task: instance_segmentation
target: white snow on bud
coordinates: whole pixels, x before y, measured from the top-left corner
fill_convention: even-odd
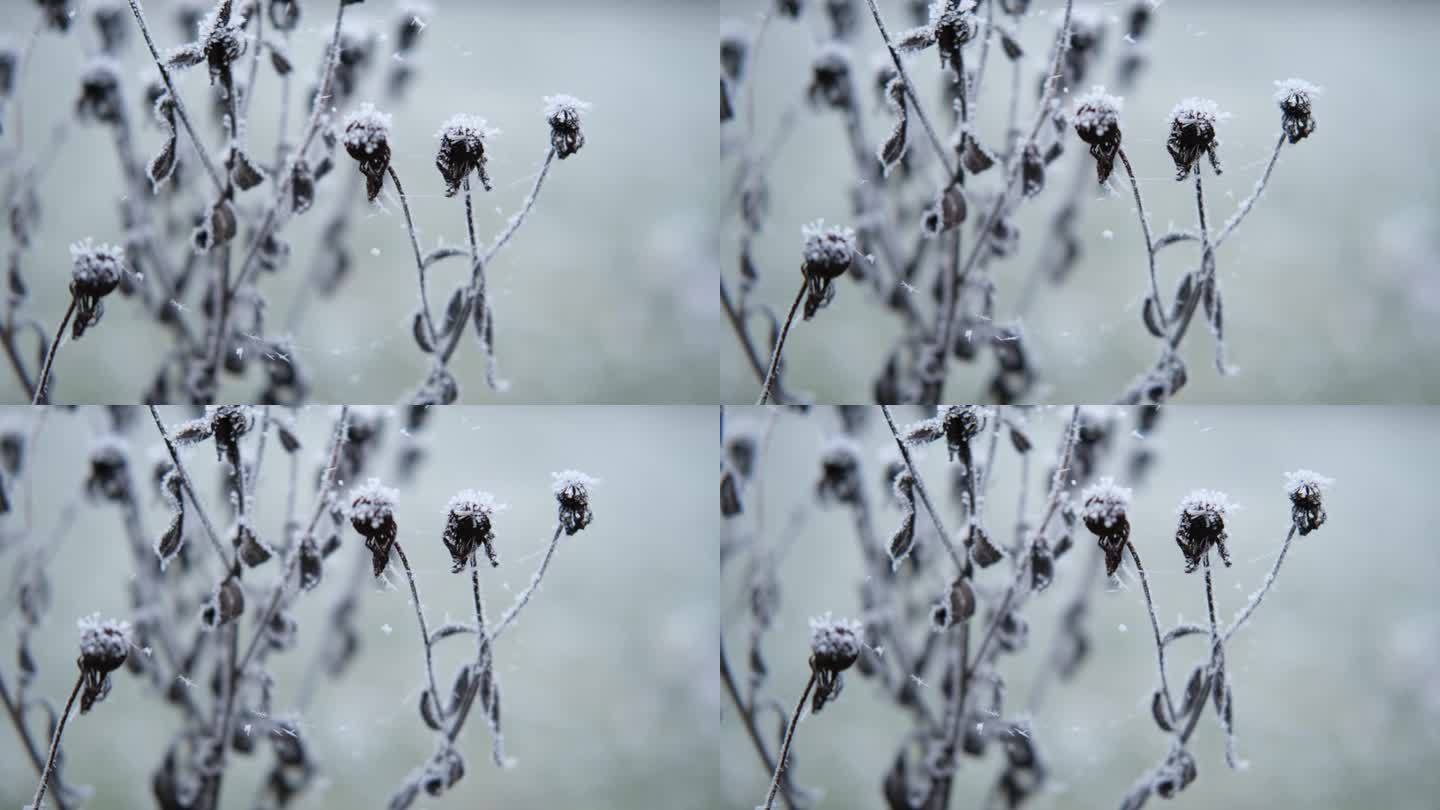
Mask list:
[[[1089,91],[1080,95],[1075,98],[1076,113],[1074,123],[1095,126],[1114,122],[1123,108],[1124,99],[1106,92],[1103,85],[1094,85]]]
[[[377,110],[371,102],[365,102],[356,110],[348,115],[345,121],[343,142],[348,150],[362,149],[367,154],[372,153],[385,144],[392,121],[392,116]]]
[[[1082,494],[1084,519],[1087,523],[1094,522],[1107,527],[1115,525],[1128,509],[1133,493],[1131,489],[1118,486],[1112,478],[1107,476],[1086,488]]]
[[[830,463],[843,463],[849,461],[857,462],[861,457],[861,447],[854,439],[844,434],[836,434],[826,438],[822,445],[820,453],[822,461]]]
[[[1196,97],[1191,97],[1178,102],[1172,109],[1167,119],[1167,123],[1184,125],[1203,121],[1212,124],[1230,117],[1229,113],[1221,111],[1217,103],[1211,99]]]
[[[552,493],[558,495],[575,487],[579,487],[587,491],[601,483],[601,479],[595,478],[577,470],[568,469],[558,472],[552,472]]]
[[[858,252],[855,231],[849,227],[833,226],[826,228],[823,218],[801,227],[805,241],[803,259],[808,262],[834,261],[839,262],[848,260]]]
[[[80,646],[82,654],[88,657],[98,655],[111,658],[124,658],[128,652],[131,626],[127,621],[111,619],[101,620],[99,612],[77,619],[77,626],[81,632]]]
[[[1180,517],[1195,516],[1207,513],[1215,514],[1223,518],[1230,512],[1239,508],[1224,492],[1204,489],[1199,489],[1191,492],[1182,499],[1177,509],[1177,513]]]
[[[858,655],[862,628],[861,622],[854,620],[833,618],[832,613],[828,612],[822,616],[809,619],[812,652],[820,656],[853,657]]]
[[[500,130],[489,126],[485,118],[468,114],[458,113],[453,115],[436,131],[435,138],[448,138],[452,140],[473,139],[482,141],[501,134]]]
[[[1324,93],[1323,88],[1302,79],[1292,77],[1287,79],[1275,81],[1276,90],[1273,97],[1276,102],[1283,105],[1289,99],[1297,96],[1308,101]]]
[[[544,97],[546,119],[563,115],[570,116],[576,116],[580,113],[589,111],[593,105],[568,94],[558,94]]]
[[[1302,469],[1285,473],[1286,483],[1286,493],[1291,496],[1304,489],[1322,492],[1326,490],[1334,483],[1333,479],[1307,469]]]
[[[352,521],[358,520],[367,523],[373,528],[379,528],[387,517],[392,517],[399,495],[396,489],[383,486],[378,478],[371,478],[366,482],[356,487],[350,493],[351,506],[349,512]]]
[[[496,513],[504,511],[509,507],[505,504],[500,503],[492,493],[469,489],[458,492],[451,497],[447,505],[448,513],[463,517],[489,517]]]

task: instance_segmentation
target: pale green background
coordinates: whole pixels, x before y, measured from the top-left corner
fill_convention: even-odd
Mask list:
[[[1208,713],[1192,741],[1200,778],[1171,803],[1153,799],[1148,808],[1431,808],[1440,783],[1434,766],[1440,754],[1440,613],[1433,591],[1440,564],[1434,545],[1433,459],[1440,450],[1440,421],[1433,409],[1179,407],[1169,410],[1157,439],[1158,458],[1150,483],[1136,491],[1129,516],[1164,625],[1206,619],[1201,575],[1186,575],[1174,537],[1176,503],[1193,488],[1221,489],[1241,506],[1227,521],[1234,567],[1217,571],[1217,614],[1228,620],[1259,585],[1277,553],[1290,518],[1283,474],[1306,467],[1336,479],[1324,502],[1330,519],[1318,532],[1294,541],[1273,591],[1228,648],[1240,756],[1249,770],[1231,772],[1224,763],[1222,734]],[[1032,724],[1054,788],[1029,805],[1037,810],[1116,807],[1127,788],[1165,753],[1168,741],[1151,719],[1149,700],[1156,681],[1154,646],[1142,594],[1132,575],[1123,589],[1094,594],[1086,626],[1094,646],[1074,681],[1053,687]],[[857,614],[860,569],[850,516],[844,509],[810,507],[780,568],[781,610],[765,646],[772,694],[792,707],[808,674],[808,618],[832,610],[845,617]],[[849,672],[841,699],[801,725],[796,743],[798,784],[822,788],[826,797],[815,810],[882,807],[880,785],[908,722],[873,684]],[[839,424],[833,412],[823,408],[808,423],[787,414],[779,419],[762,470],[767,543],[778,543],[793,512],[813,496],[819,444]],[[1030,644],[1020,655],[1002,658],[1010,710],[1020,711],[1094,538],[1080,526],[1051,588],[1029,603]],[[730,807],[748,807],[761,802],[769,780],[728,704],[723,721],[723,775]],[[1018,465],[1003,439],[995,491],[987,507],[994,536],[1008,544],[1012,538]],[[985,761],[962,760],[952,807],[976,807],[998,774],[998,750],[993,744]],[[722,616],[731,661],[743,669],[747,648],[737,570],[725,574]],[[1053,409],[1037,416],[1032,515],[1068,409]],[[946,450],[938,444],[922,453],[920,469],[952,530],[960,521],[946,495]],[[894,450],[877,411],[862,442],[869,464],[863,474],[873,503],[880,500],[878,459]],[[1204,652],[1204,640],[1172,646],[1169,662],[1173,685]],[[898,525],[899,511],[879,507],[876,530],[886,537]],[[757,425],[753,409],[727,410],[728,426]],[[1008,582],[1009,564],[979,574],[982,582]],[[914,409],[899,409],[902,424],[919,416]],[[938,682],[924,690],[938,706]]]

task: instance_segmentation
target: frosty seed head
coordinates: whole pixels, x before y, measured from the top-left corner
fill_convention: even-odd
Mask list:
[[[837,435],[827,440],[820,453],[821,477],[816,486],[817,496],[822,502],[855,503],[859,501],[862,486],[859,473],[860,453],[858,445],[847,436]]]
[[[384,176],[389,167],[391,151],[388,141],[391,116],[376,110],[372,103],[366,102],[346,118],[342,141],[349,155],[358,162],[360,171],[366,178],[368,199],[374,202],[383,185]]]
[[[836,109],[848,109],[853,102],[853,98],[849,51],[838,42],[830,41],[820,47],[812,62],[812,78],[807,92],[810,103],[816,106],[824,106]]]
[[[1082,494],[1082,517],[1086,526],[1096,537],[1101,548],[1105,553],[1107,575],[1113,576],[1121,563],[1130,531],[1127,512],[1132,494],[1131,489],[1118,486],[1111,477],[1105,477],[1089,487]]]
[[[77,623],[81,632],[79,665],[82,670],[93,671],[102,675],[113,671],[123,665],[127,657],[130,644],[130,626],[128,622],[111,619],[101,620],[98,613],[81,619]]]
[[[231,3],[218,4],[198,25],[199,40],[209,71],[212,85],[223,78],[230,70],[230,65],[244,53],[247,41],[241,24],[231,21]]]
[[[1166,147],[1177,168],[1177,180],[1183,180],[1193,171],[1198,171],[1198,163],[1201,155],[1207,155],[1217,175],[1222,171],[1215,151],[1218,144],[1216,136],[1216,123],[1226,117],[1213,100],[1191,97],[1180,102],[1172,110],[1169,118],[1170,132]]]
[[[70,245],[72,261],[72,275],[70,290],[75,297],[98,300],[115,290],[122,278],[124,267],[124,251],[122,247],[108,244],[94,245],[90,239]]]
[[[1292,503],[1292,518],[1298,532],[1303,536],[1323,525],[1327,517],[1322,501],[1323,492],[1332,484],[1333,480],[1312,471],[1304,469],[1286,473],[1286,491]]]
[[[366,546],[372,553],[374,575],[378,578],[388,564],[390,552],[398,530],[394,515],[398,494],[396,490],[383,486],[378,479],[373,478],[352,490],[349,512],[352,527],[365,538]]]
[[[1276,90],[1274,97],[1282,112],[1282,126],[1290,144],[1294,144],[1312,134],[1315,128],[1315,123],[1312,116],[1312,106],[1313,98],[1321,94],[1322,89],[1302,79],[1292,78],[1275,82]]]
[[[1193,572],[1201,563],[1212,546],[1218,550],[1227,568],[1231,563],[1225,543],[1228,536],[1225,525],[1225,519],[1234,506],[1225,493],[1203,489],[1193,491],[1182,500],[1177,510],[1178,522],[1176,540],[1186,559],[1186,573]]]
[[[837,278],[845,273],[851,266],[857,251],[854,231],[850,228],[837,226],[825,227],[823,220],[818,220],[802,229],[805,238],[803,256],[802,273],[808,278],[816,278],[827,281]]]
[[[254,427],[254,415],[250,406],[238,405],[208,406],[206,417],[218,447],[225,448],[236,446],[240,439]]]
[[[551,129],[551,142],[557,157],[562,160],[579,151],[584,145],[585,139],[580,127],[580,113],[590,110],[591,105],[572,96],[560,94],[545,98],[545,114]]]
[[[851,667],[859,657],[862,648],[860,634],[863,626],[858,621],[833,618],[829,612],[823,616],[812,618],[810,622],[811,636],[811,665],[813,669],[830,673],[840,673]]]
[[[1098,182],[1105,183],[1112,171],[1115,159],[1121,144],[1121,132],[1119,121],[1122,99],[1106,93],[1102,86],[1097,85],[1089,92],[1076,99],[1074,126],[1077,135],[1090,146],[1090,152],[1097,162]]]
[[[446,196],[455,196],[466,177],[472,172],[477,172],[484,190],[492,189],[486,168],[485,140],[499,134],[498,130],[489,127],[485,119],[465,114],[455,114],[437,132],[440,144],[436,159],[436,166],[447,185]]]
[[[452,557],[452,573],[458,573],[466,567],[475,551],[482,546],[493,567],[498,567],[498,561],[493,546],[494,535],[492,525],[492,518],[495,513],[506,509],[490,493],[467,489],[453,495],[447,506],[447,521],[442,538]]]
[[[930,28],[934,33],[942,65],[948,65],[954,68],[960,64],[960,49],[977,35],[980,25],[979,20],[975,13],[976,4],[974,0],[935,0],[930,9]]]
[[[984,429],[990,411],[982,405],[961,405],[959,406],[940,406],[937,414],[947,440],[947,445],[952,459],[968,448],[968,443]]]
[[[118,436],[107,435],[99,438],[91,450],[89,461],[89,473],[85,485],[87,493],[90,497],[115,502],[122,502],[130,496],[130,480],[128,468],[128,448]]]
[[[88,120],[106,124],[118,124],[123,118],[122,102],[120,94],[120,77],[117,64],[107,57],[97,57],[87,63],[81,75],[81,93],[76,103],[76,112],[81,120]]]
[[[572,536],[589,525],[594,519],[589,503],[589,490],[600,482],[585,473],[574,470],[566,470],[558,473],[552,473],[552,489],[557,500],[559,512],[558,520],[568,536]]]

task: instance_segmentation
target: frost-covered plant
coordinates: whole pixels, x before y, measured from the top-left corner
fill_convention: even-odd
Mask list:
[[[808,808],[816,796],[796,782],[797,729],[807,709],[816,714],[839,694],[842,673],[850,670],[907,722],[892,756],[879,762],[873,777],[889,810],[944,810],[959,779],[991,781],[989,806],[1021,808],[1056,782],[1033,717],[1054,682],[1071,680],[1100,643],[1086,621],[1090,602],[1110,578],[1138,579],[1152,630],[1159,684],[1148,698],[1154,721],[1167,738],[1165,752],[1132,788],[1116,787],[1122,809],[1137,810],[1152,794],[1170,798],[1190,786],[1201,770],[1187,743],[1210,706],[1227,740],[1226,762],[1237,768],[1233,689],[1227,643],[1247,622],[1270,590],[1293,539],[1324,524],[1323,496],[1330,480],[1307,470],[1286,475],[1290,527],[1265,581],[1228,625],[1217,620],[1211,552],[1225,556],[1226,543],[1244,543],[1226,523],[1236,507],[1222,492],[1196,489],[1178,505],[1177,558],[1203,573],[1207,623],[1165,627],[1138,547],[1168,527],[1144,526],[1135,505],[1143,501],[1162,407],[1068,410],[1053,456],[1042,453],[1029,436],[1048,416],[1024,407],[941,406],[933,415],[900,425],[889,408],[842,407],[834,419],[819,409],[770,413],[760,434],[722,422],[722,480],[731,480],[729,501],[722,496],[721,581],[740,588],[735,630],[749,645],[733,660],[721,635],[721,681],[770,784],[761,807]],[[808,681],[793,712],[787,698],[774,696],[767,638],[782,616],[779,566],[808,510],[843,510],[851,519],[862,563],[853,611],[859,620],[811,619]],[[776,512],[759,451],[777,430],[815,431],[837,423],[839,432],[825,439],[815,455],[816,490],[782,529],[766,525],[760,501]],[[1180,690],[1173,689],[1167,666],[1177,640],[1204,633],[1211,641]],[[1014,524],[992,505],[1000,454],[1013,451],[1019,472]],[[1032,639],[1031,616],[1058,599],[1049,650],[1020,658]],[[916,452],[943,442],[948,446],[948,482],[925,477],[915,462]],[[885,555],[881,527],[887,505],[899,508],[899,526]],[[1028,704],[1011,697],[1006,686],[1018,678],[1032,687]],[[1037,468],[1048,485],[1038,498],[1032,491]],[[1072,588],[1053,587],[1061,576],[1075,580]],[[1026,662],[1036,662],[1030,674],[1013,671]],[[1073,560],[1063,571],[1056,564],[1068,554]]]
[[[309,398],[309,378],[292,338],[316,297],[332,296],[351,270],[350,229],[357,205],[356,174],[335,171],[337,145],[357,162],[369,202],[381,204],[387,176],[403,210],[421,298],[412,323],[415,342],[432,362],[409,399],[415,404],[449,403],[459,399],[462,387],[448,367],[463,337],[472,330],[487,360],[486,382],[495,390],[506,389],[495,365],[493,296],[486,296],[485,270],[528,218],[553,160],[574,156],[586,143],[581,120],[589,105],[566,94],[545,97],[538,110],[548,125],[545,156],[521,208],[486,245],[477,238],[468,177],[475,173],[488,192],[485,139],[497,133],[473,116],[457,115],[444,127],[437,164],[448,195],[464,190],[468,247],[422,250],[395,161],[413,153],[393,140],[388,111],[402,105],[414,84],[422,33],[435,14],[424,2],[399,3],[389,33],[383,36],[348,11],[362,0],[331,2],[335,10],[322,58],[307,80],[291,53],[300,44],[305,5],[293,0],[180,2],[174,16],[181,44],[165,49],[142,0],[105,0],[81,6],[43,1],[37,13],[59,35],[71,29],[71,19],[83,19],[97,31],[101,51],[84,59],[75,93],[73,120],[61,120],[43,151],[23,139],[18,90],[40,30],[16,17],[15,26],[37,29],[21,43],[0,42],[0,129],[11,146],[0,155],[5,213],[13,239],[8,258],[8,303],[0,313],[0,349],[28,398],[43,403],[52,393],[56,355],[73,316],[72,341],[99,322],[103,299],[117,291],[133,317],[155,322],[169,338],[143,393],[114,399],[200,403],[216,402],[225,377],[242,383],[258,365],[263,387],[236,400],[295,405]],[[76,242],[75,270],[70,286],[71,304],[55,330],[30,310],[27,271],[48,168],[64,152],[66,134],[76,124],[104,130],[113,141],[122,180],[118,188],[98,190],[119,202],[122,241],[114,247]],[[315,232],[317,244],[309,268],[291,266],[295,226],[312,208],[324,184],[347,183]],[[439,262],[466,256],[473,270],[450,295],[444,313],[434,313],[427,280]],[[301,271],[304,275],[284,317],[275,317],[265,277]],[[130,31],[138,28],[152,62],[137,79],[120,69]],[[272,72],[279,85],[278,121],[260,120],[252,96]],[[176,86],[177,73],[203,67],[209,84],[186,100]],[[274,155],[261,155],[249,133],[258,128],[280,132]],[[159,149],[147,156],[144,129],[152,125],[161,136]],[[81,47],[74,35],[53,47]],[[309,115],[291,114],[302,98]],[[378,103],[363,100],[373,83]]]
[[[1021,326],[1043,286],[1061,286],[1078,266],[1085,246],[1075,230],[1081,207],[1091,191],[1089,159],[1071,152],[1070,131],[1087,147],[1099,184],[1109,190],[1118,163],[1134,197],[1146,259],[1145,292],[1139,318],[1160,349],[1158,359],[1115,395],[1120,404],[1162,403],[1177,395],[1188,379],[1179,347],[1199,311],[1213,336],[1215,365],[1221,375],[1234,373],[1226,361],[1222,299],[1215,255],[1262,194],[1284,143],[1295,144],[1315,131],[1314,104],[1320,89],[1298,78],[1275,83],[1281,113],[1279,140],[1254,191],[1218,229],[1208,220],[1201,161],[1220,174],[1219,147],[1226,115],[1213,100],[1192,98],[1179,102],[1163,125],[1137,133],[1145,143],[1163,139],[1180,181],[1194,177],[1197,226],[1153,235],[1140,183],[1122,140],[1122,101],[1145,65],[1147,40],[1158,5],[1151,0],[1129,0],[1117,13],[1067,1],[1053,17],[1053,36],[1042,54],[1027,54],[1019,33],[1037,17],[1028,3],[1005,0],[935,0],[904,3],[909,29],[886,20],[878,0],[864,0],[874,25],[867,43],[855,24],[861,1],[817,4],[780,3],[753,24],[727,23],[720,45],[722,156],[735,165],[729,197],[738,229],[737,279],[722,273],[720,301],[743,355],[760,386],[759,403],[806,401],[785,387],[781,354],[806,286],[783,318],[780,308],[759,299],[754,291],[762,271],[754,245],[769,217],[769,172],[804,111],[840,121],[854,166],[850,200],[854,255],[867,258],[812,274],[813,240],[806,241],[801,268],[810,290],[805,319],[830,300],[842,274],[898,323],[879,369],[865,369],[874,402],[939,404],[955,366],[994,358],[982,399],[1005,404],[1038,398],[1043,380]],[[819,30],[804,97],[784,112],[771,136],[757,131],[755,88],[774,79],[753,69],[766,43],[791,34],[787,21],[808,15],[807,34]],[[1016,215],[1028,201],[1055,203],[1034,268],[1026,275],[1004,270],[1022,248]],[[1156,254],[1179,242],[1197,242],[1197,264],[1176,280],[1173,295],[1163,295]],[[937,51],[943,110],[937,115],[929,85],[916,82],[917,54]],[[878,145],[867,132],[867,98],[890,120]],[[998,308],[998,289],[1004,278],[1021,278],[1013,313]],[[1108,85],[1082,89],[1108,67],[1114,74]],[[860,58],[859,46],[875,47],[873,59]],[[1005,132],[992,143],[983,131]]]
[[[238,789],[237,757],[270,751],[254,800],[257,807],[277,809],[299,802],[325,773],[301,718],[320,683],[345,674],[363,643],[355,618],[368,574],[383,580],[393,560],[404,574],[420,631],[426,687],[419,697],[418,720],[436,733],[436,753],[401,780],[390,807],[403,809],[422,791],[439,796],[464,776],[459,736],[471,713],[482,716],[492,735],[494,763],[505,767],[496,644],[537,591],[562,536],[575,534],[593,523],[591,496],[599,481],[573,469],[552,475],[557,511],[551,540],[528,585],[498,618],[485,616],[478,555],[483,551],[497,566],[495,522],[505,508],[493,495],[467,489],[427,508],[444,509],[445,531],[424,541],[445,547],[459,572],[469,569],[475,620],[432,625],[405,545],[414,545],[413,500],[402,495],[426,455],[417,441],[426,431],[429,409],[411,406],[396,417],[369,408],[340,408],[312,479],[303,478],[305,448],[289,414],[270,406],[217,406],[192,419],[167,423],[156,408],[120,407],[65,414],[34,411],[0,429],[0,554],[11,554],[19,665],[15,682],[0,670],[0,694],[20,745],[39,780],[31,807],[76,808],[87,799],[64,760],[62,737],[75,702],[83,715],[102,701],[151,699],[173,713],[174,736],[149,764],[146,779],[159,807],[213,810]],[[114,537],[128,546],[133,563],[129,620],[81,618],[77,678],[62,711],[43,693],[56,679],[43,677],[32,649],[50,606],[53,585],[46,567],[75,510],[82,504],[115,516]],[[31,461],[40,425],[47,420],[68,420],[51,430],[102,429],[83,459],[81,484],[52,537],[31,529],[30,503],[35,489],[46,485]],[[474,654],[458,668],[449,691],[439,690],[433,650],[444,638],[474,637]],[[275,657],[298,648],[310,659],[295,705],[280,706]],[[328,576],[341,583],[325,624],[302,632],[296,607]],[[195,489],[196,457],[184,450],[212,442],[223,501],[219,510]],[[145,506],[152,498],[170,512],[170,522],[155,534],[145,526]],[[289,479],[283,502],[258,490],[259,480],[279,475]],[[148,457],[135,448],[152,445]]]

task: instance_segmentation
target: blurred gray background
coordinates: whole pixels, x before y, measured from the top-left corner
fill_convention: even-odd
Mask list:
[[[1440,136],[1440,115],[1421,99],[1437,65],[1431,34],[1440,23],[1440,5],[1427,2],[1265,2],[1170,0],[1158,4],[1144,46],[1149,62],[1125,100],[1121,126],[1157,233],[1195,226],[1193,189],[1177,185],[1165,144],[1168,111],[1182,97],[1211,97],[1233,116],[1219,128],[1224,176],[1205,178],[1210,217],[1220,223],[1252,189],[1280,131],[1272,81],[1296,76],[1322,86],[1314,136],[1283,150],[1265,197],[1218,254],[1230,357],[1242,375],[1222,379],[1211,364],[1211,341],[1204,329],[1191,330],[1184,354],[1192,374],[1181,401],[1197,403],[1405,403],[1440,400],[1440,366],[1433,360],[1440,338],[1440,181],[1424,147]],[[1034,396],[1045,402],[1110,401],[1157,356],[1154,342],[1140,322],[1146,258],[1127,181],[1111,196],[1091,183],[1077,226],[1083,257],[1065,287],[1045,289],[1025,321],[1027,338],[1048,387]],[[784,314],[798,285],[802,225],[822,217],[829,223],[849,223],[853,165],[839,114],[803,112],[770,173],[771,217],[757,244],[756,260],[764,277],[756,296]],[[827,310],[796,327],[786,348],[788,384],[825,402],[872,401],[871,383],[899,326],[848,281]],[[769,138],[783,109],[802,100],[823,14],[816,2],[809,21],[772,23],[754,70],[760,137]],[[1014,313],[1020,287],[1033,267],[1072,160],[1093,161],[1073,136],[1060,163],[1051,166],[1043,194],[1020,208],[1021,254],[994,266],[1000,317]],[[1036,0],[1019,38],[1026,49],[1022,122],[1032,117],[1034,93],[1063,2]],[[892,125],[870,88],[871,60],[884,49],[862,1],[862,20],[851,51],[864,76],[865,125],[870,142],[878,142]],[[982,135],[1000,143],[1009,91],[1009,65],[994,48],[979,103]],[[752,404],[760,389],[727,325],[720,351],[723,401]],[[1125,1],[1088,4],[1108,23],[1101,65],[1086,82],[1113,85],[1113,59],[1123,48]],[[1198,250],[1175,245],[1161,254],[1161,290],[1168,300],[1181,273],[1198,262]],[[963,401],[979,395],[989,363],[980,368],[954,367],[946,398]],[[761,0],[722,0],[722,17],[751,23],[772,4]],[[722,269],[734,280],[737,226],[729,210],[721,245]],[[934,89],[938,62],[932,50],[909,63],[919,84]],[[909,26],[903,2],[881,2],[892,30]],[[929,151],[918,123],[912,120],[911,151]],[[941,114],[937,90],[922,94],[933,121]],[[931,312],[928,275],[922,287],[925,312]]]
[[[468,576],[450,573],[450,557],[440,541],[448,498],[465,487],[490,491],[510,507],[495,519],[500,568],[481,571],[489,615],[498,615],[528,582],[551,535],[556,510],[549,473],[573,467],[603,480],[592,493],[594,523],[574,537],[563,537],[539,592],[497,646],[507,751],[518,763],[504,772],[492,766],[489,734],[477,717],[459,739],[468,773],[441,801],[422,796],[419,807],[703,808],[716,806],[717,685],[714,474],[715,411],[701,408],[486,408],[438,409],[418,439],[430,457],[413,484],[402,487],[397,517],[431,625],[473,614]],[[405,775],[432,752],[433,735],[420,721],[416,706],[425,681],[422,648],[408,589],[396,565],[388,588],[365,577],[357,620],[360,654],[340,681],[324,680],[302,722],[322,777],[296,808],[381,807]],[[38,692],[62,701],[75,673],[76,617],[96,611],[124,617],[131,562],[115,508],[81,501],[73,527],[60,541],[49,567],[55,599],[35,646],[39,669]],[[154,807],[147,782],[180,715],[159,702],[140,679],[121,671],[110,696],[85,717],[73,717],[65,738],[69,778],[96,789],[92,808]],[[35,447],[34,527],[41,538],[49,537],[61,509],[81,495],[86,457],[103,412],[87,408],[76,413],[51,412]],[[298,599],[299,636],[296,648],[271,656],[277,709],[291,707],[332,604],[348,579],[356,554],[368,559],[360,537],[347,529],[318,589]],[[30,800],[37,780],[7,719],[0,731],[0,805],[17,808]],[[257,501],[262,536],[274,536],[283,517],[288,463],[273,437],[262,470]],[[254,757],[240,757],[226,784],[224,807],[248,808],[272,755],[261,745]],[[300,413],[304,482],[318,469],[334,411],[320,407]],[[462,636],[440,643],[436,677],[445,685],[475,647]],[[213,494],[218,477],[212,446],[184,450],[187,466],[203,490]],[[8,604],[0,621],[5,680],[14,689],[16,610]],[[157,432],[143,411],[130,437],[132,456],[145,471]],[[373,474],[390,481],[401,424],[392,421]],[[198,560],[208,565],[213,557],[193,516],[186,521]],[[0,582],[9,594],[17,557],[14,547],[0,557]],[[145,514],[146,527],[158,533],[169,513],[156,503]],[[275,567],[269,563],[246,579],[270,583]],[[299,508],[307,515],[313,488],[303,485]],[[7,535],[21,528],[17,515],[5,518]],[[210,512],[226,521],[218,500],[211,499]],[[248,642],[252,624],[242,619],[242,642]],[[178,409],[163,409],[172,422],[183,416]]]
[[[1229,646],[1239,755],[1249,768],[1233,772],[1225,766],[1223,736],[1209,711],[1192,740],[1199,779],[1166,807],[1432,808],[1440,780],[1434,766],[1440,753],[1440,611],[1433,591],[1440,564],[1433,537],[1433,460],[1440,451],[1440,415],[1432,409],[1337,407],[1175,407],[1168,409],[1154,444],[1158,454],[1149,483],[1136,491],[1130,512],[1132,538],[1141,551],[1163,626],[1206,619],[1203,579],[1185,573],[1174,537],[1176,503],[1194,488],[1222,489],[1241,505],[1228,521],[1233,567],[1217,569],[1217,614],[1227,622],[1263,582],[1291,520],[1283,473],[1307,467],[1336,479],[1325,499],[1328,524],[1292,544],[1274,589]],[[1132,573],[1122,586],[1092,595],[1086,626],[1094,646],[1074,680],[1053,684],[1033,721],[1033,738],[1049,764],[1052,789],[1027,806],[1043,808],[1115,808],[1130,785],[1165,753],[1168,742],[1151,719],[1149,699],[1156,682],[1154,647],[1142,593]],[[839,428],[834,412],[825,408],[808,420],[780,415],[759,469],[762,490],[766,544],[791,544],[780,565],[781,609],[765,645],[771,694],[792,708],[808,675],[809,616],[857,616],[861,569],[848,510],[812,506],[820,443]],[[883,807],[880,786],[900,738],[912,726],[875,687],[851,672],[840,700],[799,726],[796,784],[824,789],[817,810]],[[1000,665],[1008,683],[1007,712],[1028,705],[1034,674],[1050,646],[1059,612],[1074,590],[1094,537],[1080,526],[1049,590],[1028,602],[1029,646]],[[761,803],[769,781],[727,699],[723,720],[723,777],[731,807]],[[1011,542],[1019,462],[1002,439],[993,495],[987,508],[995,538]],[[1031,504],[1035,516],[1068,407],[1037,413],[1030,431],[1036,449]],[[985,759],[962,761],[952,807],[977,807],[998,774],[998,749],[992,745]],[[722,618],[730,659],[743,669],[747,644],[738,568],[725,574]],[[892,457],[894,446],[879,412],[872,412],[862,443],[868,464],[862,474],[873,503],[880,503],[878,460]],[[951,530],[959,519],[948,496],[946,451],[941,443],[926,449],[917,463]],[[1204,640],[1172,645],[1168,661],[1172,686],[1205,651]],[[765,424],[755,409],[727,409],[727,432]],[[877,507],[877,532],[886,538],[900,522],[897,508]],[[1009,581],[1009,564],[1003,563],[980,575],[981,582]],[[902,425],[921,415],[914,409],[897,409]],[[1103,468],[1126,484],[1121,465]],[[924,687],[937,701],[939,684]]]
[[[712,5],[638,0],[606,4],[580,1],[479,3],[436,0],[413,61],[417,72],[403,104],[382,105],[383,73],[393,62],[398,2],[369,0],[346,10],[347,25],[379,36],[372,69],[355,102],[374,99],[394,115],[392,163],[406,187],[424,249],[466,243],[462,201],[446,196],[435,166],[436,130],[455,112],[480,114],[503,133],[486,147],[495,190],[476,199],[477,236],[487,244],[523,202],[549,142],[542,97],[565,92],[595,105],[583,118],[584,149],[553,167],[531,218],[489,270],[501,374],[514,384],[508,395],[488,390],[479,345],[468,335],[453,363],[465,402],[699,403],[715,401],[714,263],[696,248],[708,231],[698,197],[714,175],[718,140],[713,101],[714,9]],[[315,207],[285,229],[294,249],[289,270],[261,280],[275,327],[287,320],[299,280],[317,254],[320,228],[340,203],[356,211],[348,243],[356,263],[336,297],[314,302],[295,335],[301,362],[313,374],[315,402],[399,402],[422,381],[429,364],[413,343],[410,324],[418,297],[413,261],[399,205],[389,192],[372,208],[349,180],[357,165],[339,150],[336,175],[323,182]],[[43,225],[25,262],[35,312],[52,332],[68,301],[69,243],[85,237],[117,241],[119,176],[111,134],[97,125],[75,126],[42,192]],[[56,402],[138,402],[170,337],[144,318],[137,302],[115,299],[98,331],[61,351]],[[59,117],[72,116],[81,65],[96,45],[87,0],[76,0],[81,16],[65,39],[45,32],[20,87],[31,150]],[[296,81],[292,139],[333,22],[334,0],[306,0],[292,49]],[[279,81],[263,64],[248,129],[255,154],[274,155]],[[175,23],[175,0],[150,0],[143,5],[161,51],[189,40]],[[451,290],[470,278],[465,260],[447,260],[432,270],[431,305],[442,312]],[[39,12],[29,0],[0,0],[0,28],[19,38],[30,31]],[[182,93],[192,110],[207,110],[204,66],[183,72]],[[260,385],[252,371],[249,381],[226,380],[222,401],[252,401]],[[124,60],[125,75],[139,75],[150,59],[135,29]],[[161,133],[147,121],[137,124],[142,155],[158,152]],[[20,400],[20,386],[8,370],[0,379],[0,400]],[[141,102],[133,82],[125,95],[135,121]],[[268,183],[244,197],[269,200]],[[213,153],[219,129],[207,128]],[[0,249],[9,250],[9,232],[0,235]]]

